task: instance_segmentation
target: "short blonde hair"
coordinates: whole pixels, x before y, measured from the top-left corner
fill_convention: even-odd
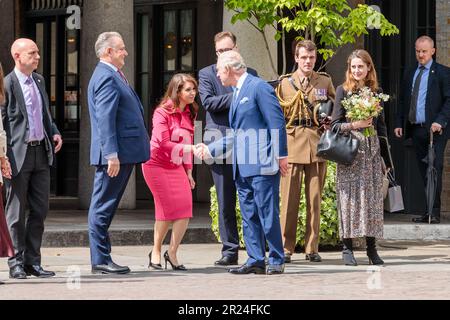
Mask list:
[[[434,48],[434,41],[431,37],[424,35],[417,38],[416,43],[418,42],[422,42],[427,41],[431,44],[432,48]]]

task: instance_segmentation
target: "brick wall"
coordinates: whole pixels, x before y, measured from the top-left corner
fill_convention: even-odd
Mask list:
[[[438,62],[443,65],[450,66],[450,18],[448,14],[450,11],[450,0],[436,0],[436,39],[437,61]],[[444,166],[443,188],[441,198],[442,202],[441,211],[442,218],[450,219],[450,143],[446,147]]]

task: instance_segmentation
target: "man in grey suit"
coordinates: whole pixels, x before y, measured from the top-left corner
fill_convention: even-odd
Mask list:
[[[38,66],[40,58],[38,46],[31,39],[17,39],[12,46],[11,53],[15,63],[15,68],[5,79],[5,103],[2,109],[2,118],[7,137],[7,155],[10,161],[12,170],[12,178],[5,181],[7,203],[5,209],[8,226],[14,247],[14,257],[9,258],[10,278],[19,279],[24,279],[29,275],[40,277],[52,277],[56,273],[42,269],[40,250],[44,228],[44,223],[49,207],[50,179],[50,166],[54,164],[55,154],[62,148],[62,138],[49,112],[49,102],[45,87],[45,82],[42,76],[34,72]],[[29,214],[26,218],[25,209],[26,201],[29,207]]]

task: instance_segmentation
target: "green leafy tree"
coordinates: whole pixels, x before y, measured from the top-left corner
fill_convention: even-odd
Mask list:
[[[268,41],[265,31],[269,28],[275,29],[275,40],[282,40],[283,58],[283,74],[286,73],[285,32],[294,32],[298,34],[297,39],[307,39],[321,45],[322,49],[318,50],[325,62],[320,68],[321,70],[342,46],[349,43],[354,43],[359,36],[367,34],[369,29],[378,29],[382,36],[389,36],[400,33],[398,28],[387,20],[377,8],[363,4],[359,4],[353,9],[346,0],[225,0],[225,7],[235,12],[232,18],[231,23],[246,20],[262,35],[271,61],[272,72],[278,75],[273,58],[270,53]]]

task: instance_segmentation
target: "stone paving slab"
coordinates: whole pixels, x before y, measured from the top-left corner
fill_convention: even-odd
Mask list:
[[[315,264],[305,261],[304,254],[293,254],[293,263],[286,265],[285,274],[278,276],[256,275],[230,275],[225,268],[214,267],[213,263],[219,256],[220,244],[183,244],[179,253],[179,259],[190,271],[183,273],[170,270],[156,271],[147,269],[149,246],[113,247],[113,258],[117,263],[131,266],[132,273],[124,276],[94,275],[90,274],[89,255],[89,248],[46,248],[42,250],[44,267],[57,272],[57,277],[49,279],[30,278],[26,280],[9,280],[6,259],[0,259],[0,279],[7,284],[0,286],[0,299],[24,300],[33,299],[73,299],[77,300],[94,299],[124,299],[137,300],[141,299],[210,300],[251,300],[255,299],[268,300],[377,299],[450,299],[450,241],[442,242],[416,242],[382,241],[378,251],[387,264],[382,267],[369,266],[364,251],[355,252],[359,265],[353,268],[342,264],[340,252],[321,252],[324,262]],[[240,262],[245,262],[246,254],[242,249],[239,253]]]

